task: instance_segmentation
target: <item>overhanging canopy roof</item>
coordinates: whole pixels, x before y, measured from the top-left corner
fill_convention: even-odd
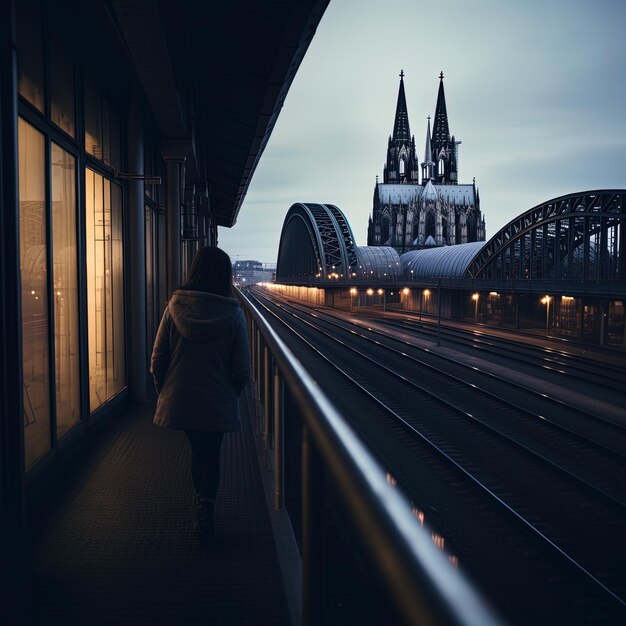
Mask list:
[[[164,141],[194,147],[194,157],[187,163],[187,179],[209,182],[212,206],[218,225],[231,227],[235,223],[252,175],[271,133],[290,86],[329,0],[287,0],[268,2],[253,0],[231,0],[227,2],[198,2],[194,0],[113,0],[114,10],[133,63],[152,109]]]

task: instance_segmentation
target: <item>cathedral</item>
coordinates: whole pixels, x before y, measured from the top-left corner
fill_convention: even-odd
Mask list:
[[[441,73],[435,114],[431,134],[431,118],[428,119],[423,163],[419,164],[414,139],[410,132],[402,71],[400,75],[400,83],[393,132],[389,139],[382,184],[377,178],[374,192],[373,209],[368,226],[368,246],[393,246],[399,253],[432,246],[443,246],[485,240],[485,223],[480,210],[479,194],[475,184],[458,184],[458,146],[461,142],[450,135],[443,83],[443,73]]]

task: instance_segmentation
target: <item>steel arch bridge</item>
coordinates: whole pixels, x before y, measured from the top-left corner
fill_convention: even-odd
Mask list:
[[[465,278],[480,279],[521,279],[540,280],[557,279],[589,281],[606,280],[623,280],[626,276],[626,255],[623,250],[623,244],[626,233],[626,190],[598,190],[565,195],[545,202],[530,209],[513,220],[492,237],[470,262],[465,273]]]
[[[356,272],[358,266],[357,251],[353,234],[346,218],[338,207],[328,204],[296,203],[289,209],[283,225],[280,240],[276,274],[278,279],[309,277],[325,278],[336,275],[340,278],[349,276]]]

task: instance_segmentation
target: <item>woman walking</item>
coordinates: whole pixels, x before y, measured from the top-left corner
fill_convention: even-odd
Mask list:
[[[196,494],[196,537],[205,547],[213,541],[213,511],[220,478],[220,449],[224,433],[240,430],[238,397],[249,379],[249,359],[246,324],[238,301],[233,297],[232,268],[228,255],[217,247],[205,247],[198,251],[193,260],[186,282],[172,294],[162,318],[155,341],[151,361],[151,370],[158,395],[154,424],[168,428],[184,430],[191,446],[191,472]]]

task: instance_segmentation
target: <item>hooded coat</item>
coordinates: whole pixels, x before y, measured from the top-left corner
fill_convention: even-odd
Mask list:
[[[173,294],[163,315],[154,344],[151,362],[151,372],[159,395],[154,420],[156,425],[176,429],[211,432],[226,432],[240,430],[238,397],[249,379],[249,359],[246,324],[238,300],[200,291],[178,290]]]

